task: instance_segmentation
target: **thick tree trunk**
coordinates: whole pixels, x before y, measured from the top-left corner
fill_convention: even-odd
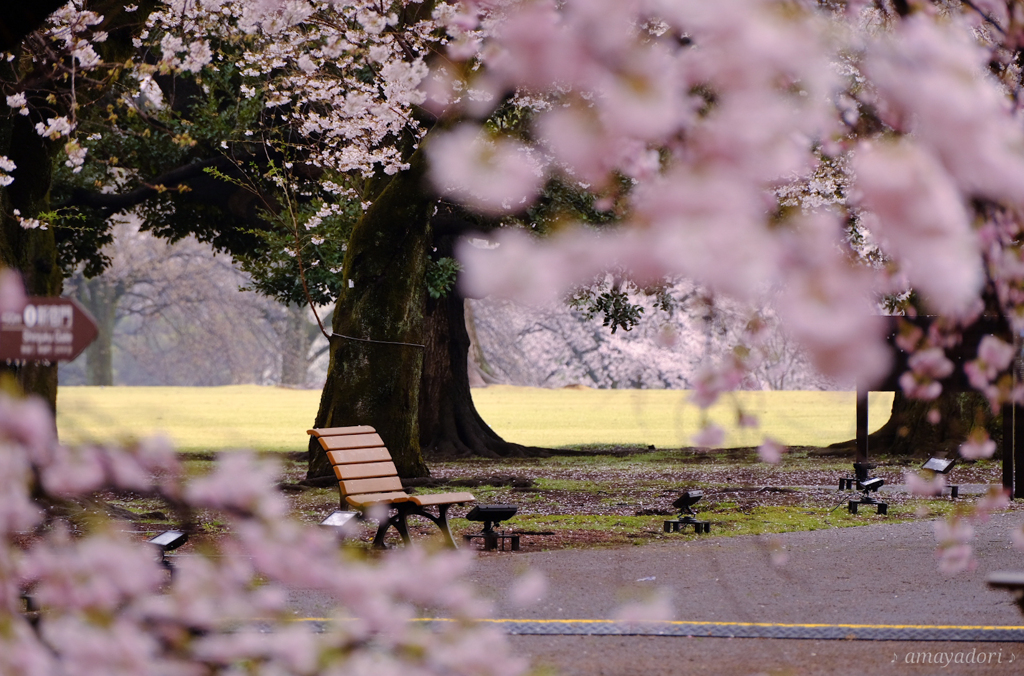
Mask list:
[[[19,115],[9,115],[0,122],[0,154],[9,157],[18,167],[11,173],[15,181],[0,191],[0,264],[20,271],[28,295],[55,296],[61,294],[62,274],[56,262],[56,244],[52,229],[25,229],[13,215],[17,209],[23,218],[37,217],[49,210],[49,194],[51,182],[54,146],[40,138],[33,128],[34,119]],[[19,362],[0,366],[0,370],[13,373],[23,392],[42,396],[55,411],[57,390],[57,364],[45,362]]]
[[[925,401],[908,398],[902,392],[897,390],[894,397],[891,417],[882,427],[868,437],[869,456],[875,453],[906,456],[930,456],[945,454],[951,457],[956,454],[960,445],[975,426],[985,427],[997,445],[1001,443],[1002,437],[1001,417],[992,415],[986,399],[980,393],[947,391],[934,401]],[[934,409],[940,413],[940,419],[935,425],[928,420],[929,412]],[[853,446],[854,442],[850,441],[833,446]]]
[[[423,360],[423,315],[425,296],[425,277],[430,242],[429,212],[433,204],[422,188],[423,162],[419,152],[411,158],[411,169],[395,176],[352,231],[343,270],[343,286],[334,313],[330,363],[315,427],[370,425],[376,428],[391,452],[401,477],[421,477],[429,474],[422,457],[417,413]],[[308,478],[333,475],[326,457],[314,439],[310,439]]]
[[[543,449],[527,447],[505,441],[487,425],[476,410],[472,399],[468,368],[468,360],[471,343],[466,325],[465,300],[453,289],[447,296],[439,299],[427,299],[424,367],[420,390],[419,417],[421,446],[426,454],[433,457],[461,457],[474,455],[488,457],[504,457],[544,454]],[[452,256],[453,236],[435,239],[435,257]]]

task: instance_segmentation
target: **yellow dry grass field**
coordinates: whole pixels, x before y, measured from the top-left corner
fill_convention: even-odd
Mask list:
[[[319,402],[319,391],[243,385],[205,388],[165,387],[61,387],[58,400],[58,429],[64,443],[119,442],[157,434],[169,436],[180,450],[190,452],[243,448],[273,451],[305,451],[306,429],[312,425]],[[523,444],[551,447],[597,444],[637,444],[668,448],[692,446],[691,436],[699,429],[703,413],[689,401],[689,392],[674,390],[603,390],[569,388],[556,390],[507,386],[493,386],[472,391],[481,416],[504,438]],[[757,446],[765,435],[792,446],[822,446],[855,436],[855,395],[851,392],[734,392],[722,398],[706,415],[726,430],[725,447]],[[879,428],[889,416],[892,393],[872,393],[870,403],[871,430]],[[759,429],[740,429],[737,424],[738,410],[759,418]]]

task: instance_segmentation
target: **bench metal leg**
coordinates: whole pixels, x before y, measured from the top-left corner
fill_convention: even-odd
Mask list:
[[[424,508],[418,508],[410,512],[424,517],[430,520],[437,526],[441,533],[447,546],[453,549],[457,549],[456,543],[450,529],[447,518],[447,513],[451,505],[438,505],[438,515],[434,516]]]
[[[399,508],[398,512],[392,520],[396,529],[397,530],[405,545],[409,545],[411,541],[409,534],[405,511]]]
[[[438,512],[436,516],[425,509],[409,503],[401,503],[396,505],[397,513],[386,520],[380,522],[372,546],[377,549],[386,548],[384,542],[388,529],[393,526],[398,532],[405,544],[409,545],[411,541],[408,529],[407,519],[408,515],[417,515],[426,518],[435,524],[441,532],[447,546],[457,549],[447,518],[447,512],[451,505],[438,505]]]
[[[400,509],[396,514],[386,519],[380,521],[372,545],[373,549],[386,549],[385,539],[388,530],[393,526],[407,546],[411,541],[408,530],[405,511]]]
[[[385,549],[386,547],[384,540],[387,532],[390,527],[390,519],[386,520],[383,520],[379,523],[378,528],[373,541],[372,546],[375,549]]]

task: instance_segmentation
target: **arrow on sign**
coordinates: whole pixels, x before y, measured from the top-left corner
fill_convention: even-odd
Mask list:
[[[65,297],[29,297],[22,311],[4,311],[0,317],[0,360],[48,361],[53,362],[74,360],[97,336],[98,330],[94,320],[74,299]]]

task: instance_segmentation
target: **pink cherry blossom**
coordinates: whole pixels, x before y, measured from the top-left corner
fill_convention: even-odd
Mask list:
[[[432,176],[436,186],[442,193],[458,197],[489,213],[498,213],[524,209],[532,202],[544,180],[542,168],[526,146],[505,138],[489,139],[471,126],[461,126],[439,137],[433,139],[427,149],[434,170]]]
[[[942,385],[938,382],[927,378],[923,378],[914,373],[908,371],[902,374],[899,379],[899,383],[901,388],[906,395],[911,398],[929,401],[936,399],[942,392]]]
[[[984,365],[985,375],[991,382],[997,374],[1008,368],[1013,359],[1015,351],[1013,346],[994,336],[986,335],[981,339],[978,349],[978,361]]]
[[[1014,547],[1019,551],[1024,552],[1024,527],[1019,527],[1014,529],[1009,533]]]
[[[952,374],[955,368],[953,363],[945,356],[945,352],[939,348],[929,348],[914,353],[908,360],[908,364],[914,373],[933,379],[943,379]]]
[[[865,145],[854,159],[854,169],[861,202],[874,216],[868,226],[883,240],[883,244],[901,263],[910,281],[921,290],[929,304],[939,312],[955,314],[963,312],[977,295],[982,283],[981,257],[978,244],[971,230],[965,207],[953,181],[939,161],[925,148],[907,141],[896,143]]]
[[[712,423],[707,423],[691,438],[694,445],[700,448],[719,448],[725,439],[725,431],[719,426]]]
[[[919,496],[936,496],[941,495],[946,485],[945,476],[941,474],[937,474],[930,479],[926,479],[916,472],[904,472],[904,483],[907,489],[912,495]]]
[[[744,372],[734,360],[720,368],[706,367],[698,373],[690,399],[700,408],[705,409],[714,404],[722,393],[736,389],[744,377]]]
[[[940,545],[937,551],[940,571],[947,574],[953,574],[974,569],[977,565],[970,542],[974,536],[974,529],[971,524],[961,519],[954,518],[949,521],[938,520],[933,523],[936,539]]]
[[[516,607],[527,608],[541,601],[547,592],[548,584],[547,577],[538,570],[530,570],[517,578],[510,594],[510,600]]]
[[[938,553],[939,562],[938,566],[940,571],[945,574],[950,575],[974,570],[978,564],[977,560],[974,556],[972,547],[968,544],[952,544],[948,546],[941,548]]]
[[[27,301],[23,283],[20,274],[9,268],[0,269],[0,313],[13,312],[21,312]]]
[[[966,441],[962,443],[959,449],[960,455],[967,460],[988,458],[992,456],[996,449],[996,445],[994,441],[990,439],[987,433],[983,430],[976,430],[971,433]]]
[[[769,463],[776,464],[781,461],[782,454],[785,450],[785,447],[773,439],[767,438],[757,449],[758,455],[761,461]]]
[[[1001,487],[992,486],[982,498],[976,503],[974,513],[971,518],[977,523],[984,523],[988,521],[991,514],[1006,509],[1011,503],[1009,489]]]
[[[648,600],[644,600],[627,603],[616,609],[613,614],[614,619],[621,622],[641,624],[647,622],[664,622],[674,620],[676,613],[668,593],[663,589],[659,594],[653,596]]]

